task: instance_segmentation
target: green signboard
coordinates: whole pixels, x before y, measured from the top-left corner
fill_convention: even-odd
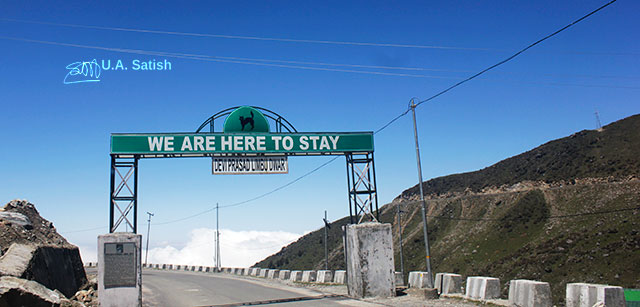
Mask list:
[[[159,134],[111,134],[111,154],[246,154],[275,153],[288,155],[305,154],[324,154],[352,152],[374,152],[373,132],[362,132],[360,133],[214,133],[182,134],[177,133]]]
[[[256,133],[263,132],[267,133],[270,132],[269,124],[265,116],[257,109],[248,106],[244,106],[238,108],[228,115],[224,123],[223,132],[227,133],[234,132],[247,132]]]

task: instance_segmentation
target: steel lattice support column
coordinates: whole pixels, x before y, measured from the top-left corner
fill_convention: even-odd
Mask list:
[[[118,227],[125,221],[125,228],[131,228],[128,232],[137,233],[137,197],[138,193],[137,189],[138,177],[138,162],[139,158],[137,156],[125,157],[120,157],[115,155],[111,155],[110,199],[110,214],[109,233],[117,232]]]
[[[358,154],[354,153],[349,153],[345,154],[347,171],[347,180],[350,210],[350,224],[357,224],[370,221],[378,221],[379,217],[374,157],[372,152]]]

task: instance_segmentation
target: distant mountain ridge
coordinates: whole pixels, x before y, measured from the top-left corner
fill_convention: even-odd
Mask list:
[[[640,288],[640,205],[640,115],[635,115],[607,125],[600,130],[585,130],[564,138],[548,142],[536,148],[477,171],[435,178],[423,183],[427,198],[429,235],[431,245],[432,265],[436,272],[452,272],[468,276],[479,275],[499,277],[506,295],[508,280],[519,278],[551,282],[554,304],[562,304],[564,287],[569,282],[606,283],[631,288]],[[396,270],[400,271],[397,206],[402,210],[401,219],[405,272],[424,270],[424,251],[420,205],[417,185],[404,191],[391,203],[380,207],[380,221],[393,224]],[[323,229],[319,229],[304,236],[275,254],[255,264],[256,267],[286,269],[324,269]],[[345,217],[332,223],[329,232],[329,268],[336,270],[344,267],[341,225],[347,225],[349,218]]]
[[[599,130],[584,130],[569,136],[549,142],[526,152],[501,161],[491,166],[477,171],[451,175],[435,178],[423,183],[423,188],[425,195],[438,195],[454,192],[462,192],[466,189],[477,192],[489,187],[497,187],[503,185],[510,185],[525,181],[536,181],[553,182],[583,178],[601,178],[606,177],[623,178],[640,174],[640,114],[611,123]],[[402,192],[400,197],[405,198],[418,194],[419,189],[417,185]]]

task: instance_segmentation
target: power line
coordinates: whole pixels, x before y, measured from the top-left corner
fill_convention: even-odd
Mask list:
[[[128,49],[86,45],[51,41],[39,40],[2,36],[0,36],[1,39],[62,46],[109,51],[113,52],[137,54],[163,56],[167,57],[207,61],[251,65],[288,68],[308,70],[327,71],[364,74],[410,77],[421,78],[448,79],[461,79],[457,77],[453,77],[413,74],[370,71],[317,67],[282,64],[270,63],[266,63],[262,59],[253,60],[254,62],[242,60],[233,60],[229,58],[213,56],[176,53],[157,51],[150,51],[138,49]]]
[[[558,34],[568,28],[576,24],[601,10],[608,6],[617,1],[618,0],[611,0],[611,1],[585,15],[569,24],[554,32],[538,40],[505,59],[477,73],[466,79],[461,81],[438,93],[416,104],[418,106],[435,98],[457,87],[462,84],[467,82],[483,74],[488,71],[505,63],[511,60],[529,49],[550,38]]]
[[[458,70],[435,69],[427,68],[380,66],[349,64],[341,64],[317,62],[292,61],[288,60],[275,60],[248,58],[219,56],[169,52],[138,49],[116,48],[60,42],[1,36],[0,36],[1,39],[43,44],[108,51],[121,53],[149,55],[183,59],[196,60],[237,64],[296,69],[350,73],[391,76],[437,79],[447,79],[460,80],[460,77],[387,72],[319,67],[294,65],[290,64],[277,64],[280,63],[298,63],[310,65],[333,66],[333,67],[340,66],[356,68],[368,68],[404,70],[422,70],[446,72],[463,72]],[[507,81],[540,85],[563,86],[594,87],[609,88],[632,89],[640,89],[640,87],[613,85],[560,83],[554,82],[542,82],[485,78],[482,80],[501,81]],[[593,76],[598,78],[602,77],[611,78],[634,79],[630,77],[605,76]]]
[[[83,229],[68,231],[60,231],[60,233],[68,234],[75,233],[91,231],[96,230],[107,228],[107,226],[99,226],[101,227],[97,227],[91,228]]]
[[[443,45],[419,45],[415,44],[383,43],[347,41],[303,39],[280,38],[272,37],[248,36],[187,32],[145,29],[86,25],[25,20],[6,18],[0,18],[0,21],[31,24],[50,25],[64,27],[129,32],[172,35],[179,36],[202,37],[264,41],[272,41],[294,43],[308,43],[315,44],[363,46],[384,47],[412,48],[423,49],[446,50],[477,51],[504,52],[510,52],[513,50],[494,48],[472,47],[442,46]],[[628,56],[635,56],[640,53],[634,52],[605,52],[583,51],[550,51],[554,53],[561,52],[571,54],[607,55]]]
[[[260,199],[272,194],[289,186],[316,172],[317,171],[336,160],[340,156],[337,156],[322,164],[310,171],[283,185],[276,188],[268,192],[264,193],[252,198],[242,201],[226,205],[219,206],[219,208],[226,208],[238,206]],[[173,223],[182,221],[193,218],[205,214],[214,210],[216,210],[216,206],[211,208],[192,215],[182,218],[168,221],[160,223],[155,223],[155,225],[161,225]]]
[[[268,37],[248,36],[230,35],[184,32],[129,28],[97,26],[60,23],[20,20],[16,19],[0,18],[0,20],[5,21],[23,23],[37,24],[79,28],[117,31],[142,33],[163,34],[180,36],[203,37],[231,39],[253,40],[262,41],[272,41],[296,43],[328,44],[333,45],[367,46],[384,47],[414,48],[425,49],[461,50],[473,51],[507,51],[507,50],[488,48],[476,48],[448,46],[426,45],[387,43],[359,42],[347,41],[322,40],[282,38]]]
[[[612,0],[602,6],[567,25],[560,29],[540,39],[524,48],[507,58],[489,67],[484,69],[477,73],[443,90],[428,98],[417,103],[416,106],[417,107],[424,103],[434,99],[467,82],[483,74],[488,71],[505,63],[511,60],[524,52],[549,38],[550,38],[583,20],[608,6],[617,1],[618,0]],[[376,133],[381,131],[385,129],[394,122],[400,118],[406,115],[412,108],[408,108],[404,112],[395,117],[381,128],[376,131]]]

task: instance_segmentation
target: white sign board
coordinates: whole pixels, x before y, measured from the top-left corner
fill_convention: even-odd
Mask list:
[[[216,157],[212,158],[212,172],[214,175],[223,174],[284,174],[288,173],[288,160],[287,156],[277,156],[273,157],[269,156],[232,156],[226,157]]]

